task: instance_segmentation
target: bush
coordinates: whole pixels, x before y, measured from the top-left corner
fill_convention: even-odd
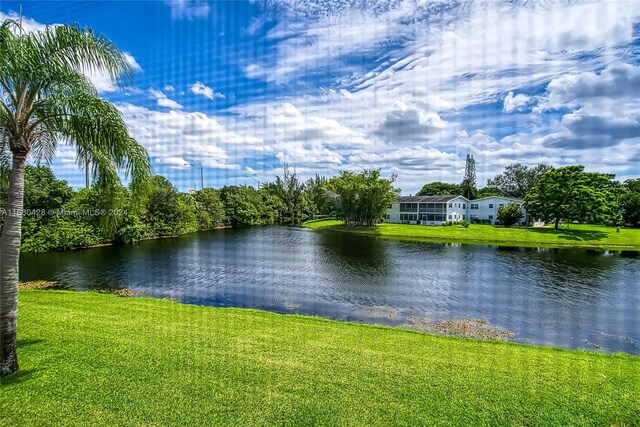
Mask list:
[[[141,240],[148,235],[151,231],[149,227],[141,221],[137,215],[126,215],[123,222],[120,227],[116,232],[114,238],[117,243],[122,243],[129,244]]]
[[[504,205],[499,207],[497,216],[497,220],[502,226],[509,227],[519,222],[523,215],[520,205],[513,203],[509,203],[508,205]]]
[[[468,228],[470,224],[468,221],[464,220],[460,222],[460,225],[464,228]]]

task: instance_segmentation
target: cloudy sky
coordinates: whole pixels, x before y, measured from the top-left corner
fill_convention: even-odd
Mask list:
[[[427,181],[460,182],[466,154],[472,153],[477,161],[479,186],[510,163],[584,164],[588,169],[611,172],[621,179],[640,176],[640,1],[449,1],[427,0],[350,1],[270,0],[263,2],[210,2],[195,0],[119,2],[14,2],[1,0],[0,17],[15,16],[22,5],[25,26],[29,29],[60,23],[79,23],[111,38],[126,53],[135,73],[135,88],[124,93],[102,76],[91,76],[104,97],[117,104],[136,139],[146,147],[152,157],[155,170],[186,191],[199,179],[200,164],[204,169],[206,185],[245,184],[269,180],[287,163],[304,176],[380,167],[386,175],[395,173],[404,194],[414,193]],[[76,187],[84,182],[72,152],[62,147],[54,164],[56,172]]]

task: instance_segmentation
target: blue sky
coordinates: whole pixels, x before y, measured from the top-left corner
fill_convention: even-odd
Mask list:
[[[112,2],[16,2],[0,0],[1,17],[15,16],[22,4],[25,25],[31,30],[62,23],[79,23],[109,37],[126,53],[135,71],[135,87],[124,93],[103,76],[90,76],[104,97],[118,105],[135,138],[149,150],[156,172],[166,176],[183,190],[193,187],[203,166],[206,185],[246,184],[273,179],[285,163],[305,176],[381,167],[384,174],[398,174],[398,184],[406,194],[415,192],[426,182],[437,180],[460,182],[467,152],[477,159],[479,186],[510,163],[585,164],[588,169],[614,173],[623,180],[640,174],[640,1],[562,1],[528,2],[409,0],[328,2],[304,0],[253,2],[160,1]],[[83,184],[83,176],[70,149],[62,146],[53,165],[56,173],[77,187]]]

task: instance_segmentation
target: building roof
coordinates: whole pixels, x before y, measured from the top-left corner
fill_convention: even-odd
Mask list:
[[[445,203],[457,198],[461,198],[467,200],[465,197],[457,195],[450,195],[446,196],[401,196],[397,199],[397,203]]]

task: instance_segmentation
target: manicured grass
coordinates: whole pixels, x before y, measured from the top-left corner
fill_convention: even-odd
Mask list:
[[[21,291],[20,298],[19,351],[22,371],[12,377],[0,380],[0,424],[8,426],[55,426],[346,425],[382,425],[539,426],[562,425],[625,426],[638,425],[640,418],[640,358],[626,355],[611,355],[528,346],[519,344],[425,335],[411,331],[249,310],[188,306],[169,301],[61,291]]]
[[[459,225],[449,226],[422,226],[418,225],[382,223],[374,227],[345,228],[339,220],[318,220],[312,222],[304,223],[306,227],[323,230],[340,231],[371,235],[387,238],[409,240],[422,240],[494,244],[514,246],[583,247],[587,248],[620,249],[640,250],[640,229],[633,229],[623,228],[618,234],[615,227],[577,224],[563,225],[556,231],[551,227],[514,227],[508,228],[497,226],[471,224],[467,229]]]

